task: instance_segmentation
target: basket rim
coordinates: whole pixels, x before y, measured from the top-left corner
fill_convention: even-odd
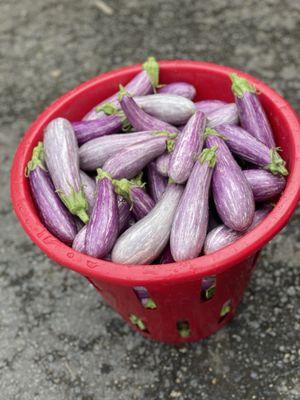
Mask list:
[[[187,69],[192,73],[200,69],[221,75],[225,77],[234,72],[248,79],[275,107],[277,112],[286,122],[289,129],[289,139],[293,142],[288,181],[284,191],[274,208],[261,224],[232,244],[214,253],[196,258],[192,260],[161,265],[125,265],[97,259],[77,252],[61,242],[46,229],[34,212],[28,201],[28,185],[24,176],[24,170],[27,163],[29,150],[36,141],[37,134],[60,108],[73,101],[73,99],[108,80],[118,79],[126,73],[135,74],[140,70],[140,64],[119,68],[95,77],[81,84],[60,97],[47,107],[28,128],[23,138],[18,146],[13,160],[11,172],[11,199],[16,215],[27,234],[52,260],[87,277],[122,285],[180,282],[191,280],[207,275],[215,275],[242,261],[261,249],[269,240],[279,232],[288,221],[300,200],[300,122],[295,112],[288,102],[266,84],[250,75],[233,68],[207,62],[188,60],[166,60],[159,62],[161,71]]]

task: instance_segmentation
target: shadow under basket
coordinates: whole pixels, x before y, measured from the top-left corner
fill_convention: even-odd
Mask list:
[[[193,84],[197,89],[197,96],[195,100],[215,98],[230,102],[234,101],[228,74],[235,72],[245,77],[258,88],[260,98],[273,128],[276,144],[282,148],[282,157],[286,160],[289,171],[286,188],[271,213],[252,231],[234,243],[215,253],[184,262],[160,265],[123,265],[95,259],[75,251],[58,240],[41,223],[33,202],[27,180],[24,175],[25,166],[30,159],[34,146],[42,139],[45,126],[55,117],[64,117],[72,121],[80,120],[91,108],[118,90],[119,84],[125,84],[141,70],[139,65],[127,67],[101,75],[86,82],[64,95],[48,107],[29,128],[17,149],[11,172],[11,197],[16,214],[27,234],[52,260],[79,273],[88,279],[106,301],[134,329],[148,338],[169,343],[196,341],[208,336],[222,327],[233,317],[246,289],[257,260],[260,249],[279,232],[288,221],[298,203],[300,195],[300,125],[296,115],[288,103],[268,86],[252,77],[234,69],[209,63],[190,61],[161,61],[160,66],[160,83],[167,83],[177,81],[185,81]]]

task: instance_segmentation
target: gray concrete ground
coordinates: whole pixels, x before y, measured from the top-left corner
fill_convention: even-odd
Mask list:
[[[189,1],[153,0],[109,0],[104,8],[102,1],[56,0],[0,0],[0,53],[1,172],[0,295],[0,398],[4,400],[50,400],[73,399],[83,400],[174,399],[184,400],[205,399],[227,400],[300,399],[299,333],[300,329],[299,292],[300,244],[299,209],[288,225],[265,249],[239,312],[230,325],[202,343],[176,348],[144,340],[125,326],[118,316],[108,308],[85,280],[48,260],[23,232],[13,214],[9,198],[9,172],[13,154],[24,131],[40,111],[58,96],[86,79],[115,67],[141,61],[149,54],[161,59],[172,58],[186,58],[211,61],[238,67],[260,77],[282,93],[299,112],[300,84],[299,76],[300,58],[300,3],[293,0],[233,0]]]

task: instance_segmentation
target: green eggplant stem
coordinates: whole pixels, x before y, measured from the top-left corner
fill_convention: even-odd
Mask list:
[[[256,89],[254,85],[250,84],[248,80],[244,78],[239,76],[235,73],[230,74],[230,76],[232,83],[232,91],[236,97],[243,97],[244,93],[248,92],[252,93],[256,93]]]
[[[44,159],[44,152],[43,143],[40,141],[36,147],[34,147],[31,160],[27,163],[27,166],[25,172],[25,176],[28,177],[30,172],[32,171],[38,166],[44,169],[45,169],[43,161]]]

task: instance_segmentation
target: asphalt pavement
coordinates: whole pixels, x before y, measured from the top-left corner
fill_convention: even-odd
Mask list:
[[[54,0],[0,0],[0,149],[1,153],[0,270],[0,399],[7,400],[112,400],[211,400],[280,400],[295,400],[300,398],[300,281],[300,209],[296,212],[288,225],[263,251],[249,288],[235,318],[227,327],[205,340],[178,348],[145,340],[131,330],[102,300],[88,282],[71,271],[54,264],[27,237],[14,216],[9,196],[9,175],[13,154],[24,132],[39,113],[56,98],[86,79],[116,67],[143,61],[149,54],[161,59],[181,59],[206,60],[239,68],[261,78],[280,93],[300,112],[300,2],[292,0],[232,0],[188,1],[156,0],[109,0],[104,1]]]

